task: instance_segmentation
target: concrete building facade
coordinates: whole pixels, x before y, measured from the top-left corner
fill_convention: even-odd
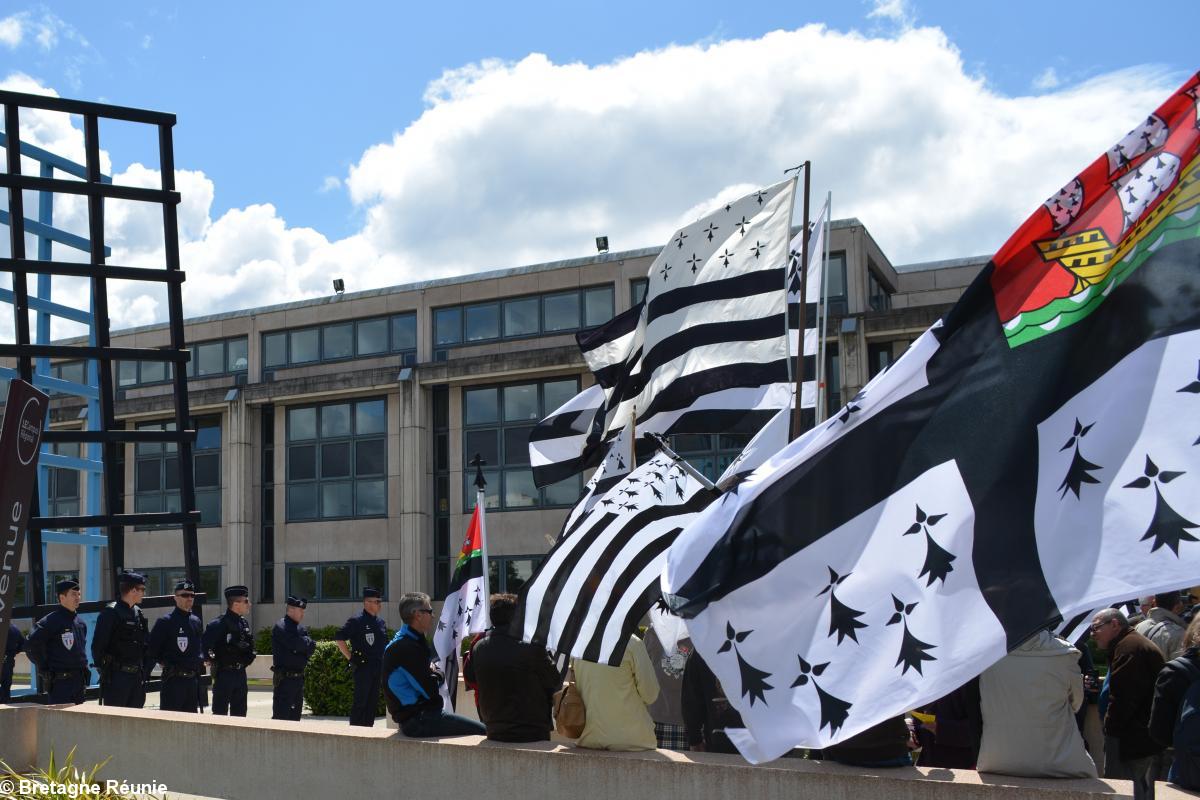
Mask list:
[[[466,464],[477,451],[487,461],[489,547],[496,590],[515,590],[531,575],[582,490],[583,476],[539,490],[532,483],[526,447],[529,428],[592,381],[573,340],[576,331],[601,323],[640,300],[656,247],[365,291],[188,319],[190,405],[198,433],[195,462],[202,582],[209,593],[231,583],[251,586],[255,629],[277,620],[289,593],[311,597],[306,624],[338,624],[356,609],[362,586],[379,586],[390,600],[413,588],[441,595],[475,501]],[[832,223],[829,268],[830,314],[825,327],[828,407],[835,411],[951,306],[988,258],[893,266],[858,219]],[[170,445],[129,444],[117,466],[126,510],[177,510],[177,460]],[[172,413],[169,376],[162,365],[121,363],[116,367],[117,417],[128,427],[164,426]],[[127,565],[148,573],[151,593],[167,593],[183,569],[179,530],[134,530],[126,533]],[[747,439],[714,433],[676,437],[676,448],[705,472],[718,473]],[[51,513],[77,513],[84,488],[78,474],[56,469],[50,483]],[[170,339],[165,324],[114,332],[114,346],[166,347]],[[51,578],[84,569],[77,547],[50,545],[47,563]],[[54,428],[79,426],[80,401],[62,395],[51,404]],[[62,361],[52,367],[62,377],[82,376],[83,362]],[[18,586],[17,605],[29,600],[26,580]]]

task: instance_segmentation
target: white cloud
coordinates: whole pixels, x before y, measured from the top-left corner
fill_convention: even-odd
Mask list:
[[[321,193],[326,193],[337,190],[342,187],[342,180],[335,176],[326,176],[323,180],[321,185],[318,190]]]
[[[872,0],[873,9],[866,15],[870,19],[886,19],[905,27],[912,25],[914,17],[910,4],[907,0]]]
[[[1053,67],[1048,67],[1033,79],[1032,85],[1034,89],[1042,91],[1056,88],[1062,83],[1056,71]]]
[[[425,111],[389,140],[366,149],[343,182],[364,223],[354,235],[333,241],[315,229],[290,227],[266,196],[257,204],[212,217],[214,186],[199,163],[179,172],[181,253],[186,271],[185,312],[191,316],[327,294],[329,275],[353,272],[351,291],[587,254],[596,235],[608,235],[614,250],[657,245],[711,202],[781,179],[783,170],[808,157],[814,163],[814,198],[832,189],[835,217],[858,216],[894,263],[991,253],[1040,203],[1153,109],[1175,86],[1175,78],[1156,68],[1138,67],[1099,76],[1084,83],[1027,96],[1004,96],[965,69],[958,51],[938,28],[910,28],[888,36],[838,32],[815,25],[744,40],[662,48],[603,64],[556,64],[536,53],[515,62],[486,61],[447,71],[427,87]],[[151,263],[161,258],[160,225],[153,215],[113,207],[108,222],[113,263]],[[165,303],[133,286],[119,288],[112,318],[119,327],[166,315]],[[76,159],[83,155],[79,131],[25,120],[41,145]],[[151,186],[158,178],[154,170],[135,164],[122,168],[117,180]],[[61,219],[83,226],[82,209]],[[321,187],[337,188],[336,176]]]
[[[25,22],[26,14],[15,14],[0,20],[0,43],[12,49],[17,48],[22,42],[24,35]]]

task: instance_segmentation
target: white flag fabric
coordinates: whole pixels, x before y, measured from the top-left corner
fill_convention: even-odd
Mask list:
[[[540,487],[548,486],[571,477],[598,463],[601,452],[598,429],[593,437],[597,414],[601,413],[604,405],[603,386],[596,384],[586,388],[540,422],[530,433],[528,449],[535,484]]]
[[[624,477],[566,529],[522,590],[513,629],[520,632],[522,639],[542,646],[553,652],[615,666],[620,663],[629,635],[659,596],[659,582],[666,558],[667,549],[684,526],[716,496],[672,459],[660,453]]]
[[[460,649],[464,640],[475,634],[482,633],[490,627],[490,594],[485,513],[486,496],[481,486],[477,493],[476,506],[454,569],[439,621],[433,636],[434,648],[446,679],[440,688],[445,709],[453,712],[456,692]]]

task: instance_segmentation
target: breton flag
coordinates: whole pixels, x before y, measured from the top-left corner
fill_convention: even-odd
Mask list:
[[[636,417],[637,434],[700,432],[754,433],[778,409],[790,404],[785,290],[788,264],[788,242],[796,180],[791,178],[723,206],[676,232],[650,267],[646,297],[637,319],[621,318],[621,336],[604,336],[604,347],[598,348],[581,336],[581,347],[600,384],[606,385],[606,432],[621,428]]]
[[[794,746],[823,747],[944,695],[975,676],[1032,635],[1085,611],[1132,597],[1197,583],[1200,572],[1200,194],[1197,74],[1138,127],[1040,207],[1000,250],[948,315],[831,419],[784,450],[700,515],[671,549],[662,587],[748,727],[729,734],[749,761],[779,757]]]
[[[604,388],[597,384],[586,388],[539,423],[530,433],[528,447],[534,482],[539,487],[548,486],[571,477],[599,463],[602,453],[593,430],[604,405]]]
[[[490,626],[490,595],[485,516],[485,482],[482,472],[482,462],[477,456],[473,463],[477,470],[475,484],[477,490],[475,507],[451,580],[440,618],[434,633],[433,642],[445,679],[440,689],[446,711],[453,711],[458,677],[459,653],[462,643],[468,636],[486,631]]]
[[[614,666],[620,663],[629,635],[660,595],[659,583],[668,548],[682,528],[716,496],[679,463],[661,452],[614,484],[589,510],[572,519],[532,577],[521,590],[517,613],[511,626],[514,634],[554,652]]]

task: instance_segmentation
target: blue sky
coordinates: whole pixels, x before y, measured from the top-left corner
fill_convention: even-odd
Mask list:
[[[336,8],[326,3],[11,3],[0,14],[0,76],[11,87],[175,112],[177,165],[199,177],[180,186],[203,200],[188,244],[197,263],[217,263],[230,280],[271,281],[270,261],[289,278],[284,300],[317,292],[321,263],[369,260],[361,284],[398,283],[418,273],[454,273],[585,253],[593,233],[607,233],[616,249],[655,245],[685,213],[727,191],[775,180],[787,161],[813,157],[816,189],[834,191],[836,216],[856,214],[898,262],[988,252],[1044,197],[1115,139],[1193,71],[1195,3],[1159,2],[1145,18],[1116,3],[846,2],[729,2],[453,4],[365,3]],[[950,180],[941,194],[928,172],[938,167],[940,148],[998,162],[979,176],[1001,200]],[[895,203],[975,203],[979,208],[952,224],[892,218],[878,195],[892,190]],[[788,125],[796,140],[760,142],[740,131],[755,109],[791,97]],[[152,157],[148,141],[118,127],[101,132],[117,172]],[[703,105],[708,82],[714,106],[697,117],[684,110],[677,132],[654,115],[680,93]],[[236,252],[236,225],[276,229],[282,239]],[[1026,127],[1025,138],[978,137],[991,113],[997,126]],[[238,292],[195,297],[198,311],[221,310]],[[864,161],[875,166],[853,181],[843,175],[849,165]],[[1024,168],[1027,193],[1001,173]],[[645,203],[647,168],[661,203]],[[323,262],[303,263],[296,250],[325,253]],[[953,109],[960,97],[967,125],[957,126]],[[909,170],[919,170],[926,188],[917,193]],[[889,80],[904,100],[887,102]],[[449,199],[429,209],[430,192]],[[643,159],[654,167],[618,169]],[[579,132],[581,114],[594,137]]]

